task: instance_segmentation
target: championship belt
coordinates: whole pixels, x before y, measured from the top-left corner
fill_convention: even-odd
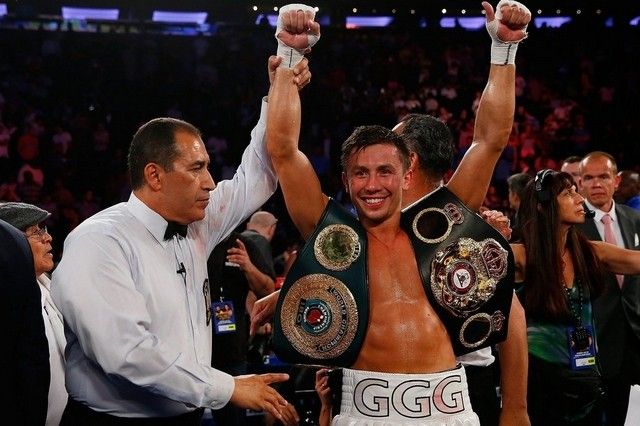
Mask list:
[[[406,208],[402,212],[402,226],[410,236],[426,294],[449,333],[456,356],[471,352],[506,339],[509,314],[513,295],[514,275],[514,259],[509,244],[500,233],[467,207],[454,195],[447,188],[443,187]]]
[[[317,364],[337,366],[349,366],[354,363],[364,340],[368,318],[368,296],[366,250],[366,233],[360,222],[333,200],[330,200],[317,227],[302,249],[287,275],[279,296],[274,319],[274,349],[279,359],[290,363]]]

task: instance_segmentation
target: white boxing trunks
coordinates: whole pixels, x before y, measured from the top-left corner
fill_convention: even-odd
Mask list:
[[[421,374],[406,374],[384,373],[347,369],[343,369],[342,393],[340,413],[332,419],[332,426],[373,426],[400,425],[423,426],[479,426],[479,419],[472,409],[469,397],[465,372],[463,366],[437,373]]]

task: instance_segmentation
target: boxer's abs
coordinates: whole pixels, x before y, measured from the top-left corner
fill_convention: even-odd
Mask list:
[[[376,291],[372,291],[371,307],[366,337],[358,358],[352,368],[356,369],[392,373],[429,373],[447,370],[455,367],[456,363],[448,333],[428,302],[421,287],[422,294],[412,298],[395,298],[384,295],[387,300],[375,299]]]
[[[456,364],[449,336],[444,326],[429,303],[416,271],[398,275],[398,280],[392,279],[395,274],[387,275],[383,269],[370,274],[370,303],[369,322],[363,346],[352,369],[397,373],[432,373],[454,368]]]

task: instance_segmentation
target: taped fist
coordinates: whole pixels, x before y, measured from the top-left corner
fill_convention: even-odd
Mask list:
[[[486,14],[486,27],[488,32],[492,39],[491,63],[500,65],[513,64],[515,61],[515,57],[518,43],[527,37],[526,29],[531,19],[531,14],[528,8],[518,1],[502,0],[497,4],[495,12],[492,6],[487,1],[481,2]]]
[[[275,36],[278,42],[277,56],[284,58],[280,67],[292,68],[303,58],[304,54],[308,53],[320,38],[320,24],[314,21],[315,15],[315,9],[309,6],[302,4],[290,4],[280,8]]]

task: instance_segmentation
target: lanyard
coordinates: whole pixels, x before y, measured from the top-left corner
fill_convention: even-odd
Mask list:
[[[219,297],[220,302],[223,302],[224,300],[224,290],[221,282],[219,289],[220,290]]]
[[[583,290],[582,285],[579,279],[575,281],[573,288],[577,289],[577,295],[578,300],[576,302],[575,297],[572,297],[572,289],[565,286],[564,287],[568,302],[574,322],[574,326],[578,327],[582,326],[583,297]]]

